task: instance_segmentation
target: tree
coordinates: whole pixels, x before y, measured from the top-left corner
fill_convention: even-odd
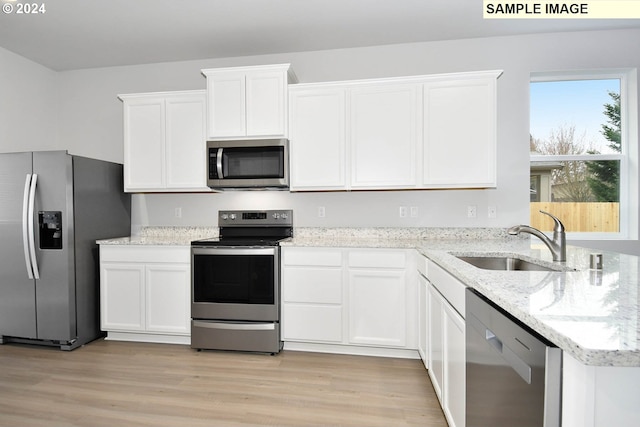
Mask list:
[[[620,170],[618,161],[612,160],[605,161],[595,161],[587,162],[587,168],[589,172],[588,182],[589,186],[597,201],[602,202],[619,202],[619,174]],[[620,109],[620,95],[614,92],[607,93],[612,99],[612,103],[604,105],[604,114],[608,118],[607,123],[603,124],[601,133],[609,143],[607,146],[616,152],[621,152],[621,132]],[[589,151],[589,154],[598,154],[598,151]]]
[[[562,161],[562,168],[554,169],[551,173],[551,181],[554,188],[554,192],[555,200],[559,201],[576,202],[588,202],[593,200],[593,196],[587,180],[587,169],[584,162],[580,161]],[[541,154],[552,155],[560,155],[583,154],[587,151],[584,134],[580,137],[576,136],[575,125],[566,125],[553,130],[547,140],[538,140],[530,137],[530,150]]]

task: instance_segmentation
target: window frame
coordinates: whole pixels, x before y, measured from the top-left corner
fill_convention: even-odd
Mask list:
[[[638,174],[638,94],[637,69],[604,69],[598,70],[559,72],[532,72],[529,83],[586,80],[618,79],[620,83],[621,152],[608,154],[560,155],[530,155],[529,165],[534,161],[583,161],[616,160],[620,161],[620,176],[619,201],[620,205],[619,226],[619,232],[615,233],[601,232],[568,232],[566,237],[576,240],[613,240],[638,239],[638,201],[639,197]]]

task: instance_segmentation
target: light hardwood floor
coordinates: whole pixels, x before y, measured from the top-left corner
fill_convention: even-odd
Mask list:
[[[0,426],[244,426],[253,425],[290,426],[406,426],[443,427],[447,426],[427,374],[420,360],[411,360],[284,351],[275,356],[232,352],[194,351],[187,346],[118,342],[99,340],[71,352],[14,344],[0,345]]]

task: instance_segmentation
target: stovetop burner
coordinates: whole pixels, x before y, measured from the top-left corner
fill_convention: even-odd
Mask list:
[[[291,238],[293,234],[292,210],[267,210],[263,211],[218,211],[219,237],[214,237],[191,242],[191,246],[277,246],[281,242]]]

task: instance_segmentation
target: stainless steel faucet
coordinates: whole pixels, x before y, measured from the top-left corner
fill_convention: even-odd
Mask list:
[[[540,212],[549,216],[554,220],[555,224],[553,232],[553,239],[549,239],[544,233],[537,229],[527,225],[517,225],[508,229],[508,233],[511,235],[517,235],[522,232],[531,234],[542,240],[550,250],[553,257],[553,261],[560,262],[566,262],[566,241],[565,228],[561,221],[556,217],[547,212],[540,210]]]

